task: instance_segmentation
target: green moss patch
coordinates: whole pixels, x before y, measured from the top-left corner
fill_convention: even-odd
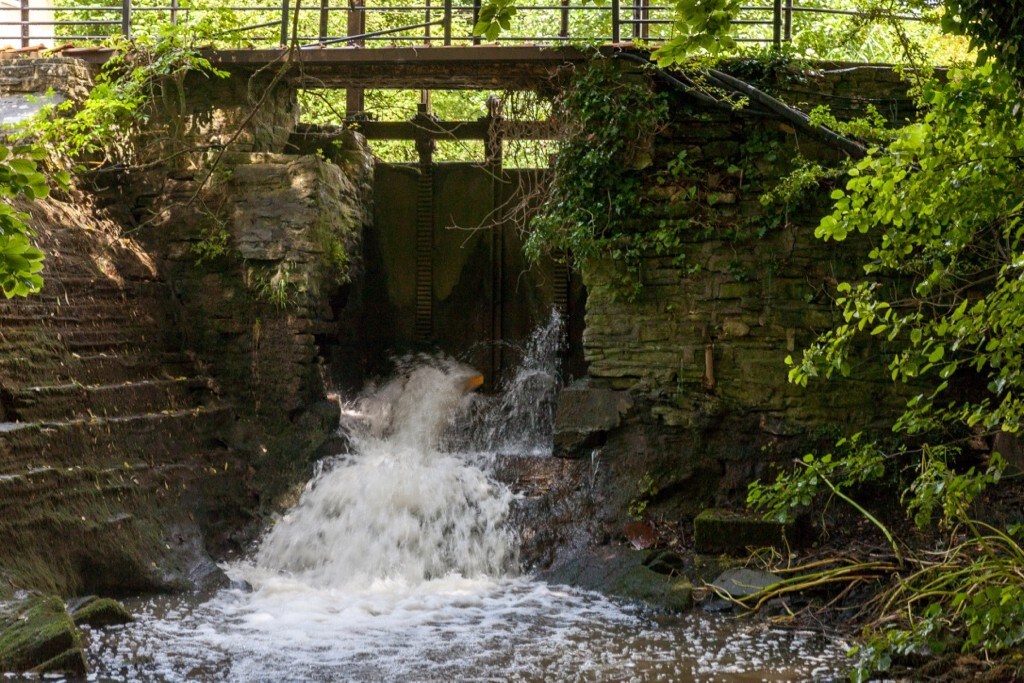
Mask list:
[[[607,592],[618,597],[640,602],[672,612],[679,612],[689,609],[692,605],[692,586],[688,581],[676,578],[672,578],[654,571],[642,565],[636,565],[626,570],[609,583]]]
[[[0,671],[8,671],[40,673],[59,672],[83,676],[87,667],[83,651],[81,634],[66,611],[63,601],[55,596],[32,595],[17,602],[0,605]]]
[[[74,608],[69,610],[74,623],[78,626],[86,625],[95,628],[131,623],[134,619],[132,615],[118,600],[90,596],[80,601]]]
[[[758,516],[727,510],[713,508],[702,511],[694,520],[694,539],[696,552],[709,554],[728,553],[745,553],[748,548],[772,547],[783,548],[787,546],[787,538],[792,538],[792,525],[762,519]]]

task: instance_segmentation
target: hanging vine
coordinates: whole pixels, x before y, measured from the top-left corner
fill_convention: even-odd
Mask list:
[[[649,79],[608,65],[597,64],[579,72],[555,103],[554,116],[562,129],[545,200],[529,224],[525,246],[528,257],[535,260],[544,255],[572,259],[583,268],[609,258],[621,265],[616,280],[626,295],[635,295],[639,288],[639,275],[643,254],[658,242],[657,228],[651,230],[647,220],[653,207],[644,194],[644,170],[651,166],[653,137],[665,123],[668,111],[666,97],[653,91]]]

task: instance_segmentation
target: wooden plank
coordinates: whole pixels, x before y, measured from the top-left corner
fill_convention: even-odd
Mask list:
[[[472,121],[434,121],[429,123],[366,121],[353,122],[352,126],[368,140],[413,140],[425,137],[436,139],[463,140],[485,140],[489,139],[488,120]],[[544,121],[503,121],[499,124],[501,139],[544,140],[557,138],[557,129],[554,124]],[[292,145],[306,147],[311,143],[322,145],[343,136],[343,130],[339,128],[301,125],[293,135]]]
[[[463,46],[397,47],[328,47],[290,51],[283,48],[260,49],[203,50],[202,54],[215,66],[243,76],[278,64],[287,69],[286,80],[293,85],[306,88],[352,88],[530,90],[553,89],[561,66],[593,60],[593,53],[570,47],[551,47],[532,45],[467,45]],[[103,64],[111,57],[113,51],[101,49],[77,49],[66,53],[92,63]],[[600,51],[610,53],[624,49],[620,46],[605,46]]]

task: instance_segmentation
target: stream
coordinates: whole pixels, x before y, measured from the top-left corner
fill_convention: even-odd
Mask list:
[[[343,425],[351,444],[350,451],[323,462],[295,508],[276,521],[247,560],[224,567],[234,586],[207,597],[165,596],[125,601],[137,620],[131,624],[88,632],[90,681],[719,681],[723,682],[843,680],[844,645],[814,633],[774,630],[762,623],[695,612],[670,616],[565,586],[550,585],[521,572],[516,532],[507,524],[516,494],[489,474],[500,452],[548,457],[557,372],[559,322],[555,318],[526,345],[523,364],[498,397],[481,397],[471,391],[482,381],[473,369],[444,358],[406,359],[392,380],[370,388],[343,406]]]

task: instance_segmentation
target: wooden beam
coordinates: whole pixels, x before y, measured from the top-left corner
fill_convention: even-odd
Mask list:
[[[486,118],[475,121],[448,121],[424,120],[420,122],[358,121],[352,123],[352,127],[369,140],[413,140],[426,137],[436,139],[465,140],[486,140],[490,137],[489,122]],[[557,138],[557,126],[547,121],[503,121],[499,121],[501,139],[540,140]],[[319,144],[328,143],[343,136],[343,130],[336,127],[300,125],[292,137],[291,145],[306,148],[310,143]]]
[[[436,46],[427,47],[328,47],[288,51],[284,48],[260,49],[204,50],[202,54],[216,67],[242,75],[279,64],[288,69],[286,79],[293,85],[306,88],[353,88],[515,90],[541,90],[553,87],[552,80],[563,66],[593,60],[593,53],[569,47],[551,47],[524,45]],[[105,63],[114,52],[105,48],[66,49],[65,54],[93,63]],[[622,48],[609,46],[601,50],[609,53]]]

